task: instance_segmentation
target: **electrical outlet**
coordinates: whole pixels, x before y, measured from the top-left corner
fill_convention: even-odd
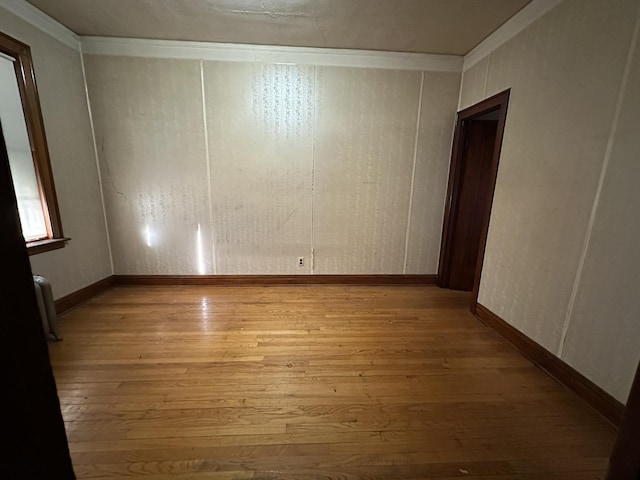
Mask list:
[[[304,266],[304,257],[298,257],[297,265],[300,266]]]

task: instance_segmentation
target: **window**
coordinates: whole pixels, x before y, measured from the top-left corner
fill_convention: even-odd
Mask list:
[[[0,33],[0,123],[4,135],[23,233],[28,251],[30,255],[64,247],[66,239],[63,234],[50,164],[46,139],[29,46]]]

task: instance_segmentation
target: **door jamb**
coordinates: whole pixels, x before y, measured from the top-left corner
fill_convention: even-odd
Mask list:
[[[444,215],[438,273],[438,286],[448,288],[449,284],[451,253],[453,238],[453,227],[455,223],[457,212],[457,203],[462,163],[462,157],[464,153],[464,143],[466,139],[466,127],[469,121],[490,112],[499,111],[497,132],[491,164],[491,180],[492,184],[487,202],[483,209],[483,218],[479,252],[476,267],[471,305],[471,311],[475,313],[486,243],[498,167],[505,127],[507,110],[510,94],[510,89],[506,90],[476,104],[458,112],[455,127],[447,192]]]

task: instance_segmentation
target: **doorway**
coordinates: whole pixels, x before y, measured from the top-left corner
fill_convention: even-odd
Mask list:
[[[458,113],[454,137],[445,211],[438,277],[439,287],[473,292],[472,306],[476,303],[477,297],[499,159],[505,124],[510,90],[507,90]]]

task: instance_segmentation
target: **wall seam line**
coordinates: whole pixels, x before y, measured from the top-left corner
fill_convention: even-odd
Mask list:
[[[485,71],[484,85],[483,90],[483,100],[486,99],[487,93],[488,78],[489,74],[490,66],[492,55],[494,53],[490,53],[487,57],[487,63]]]
[[[421,119],[424,83],[424,70],[421,74],[419,94],[416,121],[416,126],[414,143],[413,162],[410,187],[410,191],[407,217],[403,266],[403,274],[406,274],[408,257],[408,251],[411,226],[411,219],[413,200],[415,177],[418,150]]]
[[[455,112],[448,144],[449,145],[447,167],[446,172],[450,172],[453,152],[453,143],[458,122],[458,112]],[[438,238],[442,240],[442,230],[446,206],[449,200],[447,193],[446,191],[440,214],[440,234]],[[441,242],[438,242],[436,272],[439,272],[440,263],[440,256]],[[462,73],[460,83],[460,92],[458,110],[460,112],[460,104],[463,85],[464,73]],[[448,181],[449,173],[448,173],[445,181],[445,185],[448,185]]]
[[[311,257],[310,274],[315,275],[315,232],[314,225],[315,203],[315,173],[316,167],[315,163],[316,143],[317,127],[318,105],[318,66],[314,65],[314,94],[313,107],[314,111],[313,115],[312,136],[311,163],[312,161],[311,182]]]
[[[203,121],[203,133],[205,149],[205,157],[207,184],[208,204],[210,228],[209,231],[210,235],[212,262],[213,275],[217,275],[217,263],[213,217],[213,197],[211,183],[211,167],[209,146],[208,129],[204,75],[204,63],[201,59],[199,63],[200,69],[201,93]]]
[[[557,356],[562,359],[569,329],[585,263],[590,244],[591,237],[596,218],[603,187],[610,160],[617,131],[619,119],[623,105],[625,94],[627,87],[634,55],[637,46],[640,29],[640,7],[638,7],[637,15],[635,25],[626,59],[625,66],[618,93],[613,117],[603,159],[600,175],[593,202],[582,248],[565,317]]]
[[[87,105],[87,109],[92,140],[95,160],[97,171],[98,180],[104,223],[111,270],[111,275],[115,274],[113,255],[110,236],[110,232],[107,215],[101,171],[98,151],[93,117],[91,103],[89,95],[84,58],[82,51],[79,51],[85,94]]]
[[[461,74],[459,89],[459,91],[458,100],[456,113],[461,110],[462,104],[462,96],[464,85],[465,70]]]

